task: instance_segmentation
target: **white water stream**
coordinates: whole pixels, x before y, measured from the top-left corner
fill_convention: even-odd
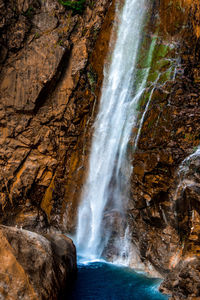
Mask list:
[[[137,125],[138,113],[137,107],[141,96],[143,94],[149,72],[149,68],[145,68],[139,85],[135,84],[136,76],[136,66],[142,35],[143,26],[146,13],[146,0],[126,0],[120,16],[121,23],[119,25],[116,42],[112,56],[112,60],[109,68],[105,75],[104,80],[98,116],[96,117],[95,127],[90,156],[88,175],[82,194],[82,198],[78,213],[78,223],[76,237],[76,243],[79,254],[92,259],[97,259],[101,257],[115,231],[115,246],[120,248],[119,255],[126,255],[123,251],[128,251],[128,247],[126,238],[127,234],[127,225],[119,224],[124,222],[125,216],[125,210],[129,196],[129,184],[132,168],[127,156],[127,147],[129,142],[133,127]],[[132,87],[137,86],[137,90]]]
[[[195,184],[197,185],[199,184],[195,183],[194,178],[187,178],[191,176],[189,176],[190,166],[192,161],[200,157],[200,146],[198,146],[195,152],[194,152],[183,160],[178,169],[178,172],[179,182],[176,189],[175,194],[175,200],[177,200],[180,195],[179,194],[183,192],[186,188]]]

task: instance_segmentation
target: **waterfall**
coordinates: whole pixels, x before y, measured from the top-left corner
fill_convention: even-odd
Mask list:
[[[183,192],[188,186],[191,186],[195,184],[194,178],[191,178],[190,178],[192,174],[192,177],[193,177],[194,173],[192,169],[192,173],[190,175],[190,170],[191,162],[196,159],[200,157],[200,146],[198,146],[195,152],[194,152],[185,158],[180,165],[178,169],[178,175],[179,181],[175,191],[175,200],[177,200],[180,196],[179,194]]]
[[[142,72],[142,76],[138,85],[136,73],[136,66],[142,35],[142,31],[146,13],[146,0],[126,0],[120,16],[121,21],[119,25],[115,46],[112,55],[112,59],[109,68],[105,73],[99,110],[95,123],[89,162],[89,168],[87,177],[82,194],[81,203],[78,210],[78,222],[76,236],[76,241],[78,253],[89,258],[97,259],[104,255],[109,256],[109,243],[113,243],[111,247],[115,249],[113,255],[127,255],[122,249],[118,249],[119,245],[125,244],[125,251],[128,251],[128,247],[125,241],[127,233],[126,217],[125,217],[127,202],[129,198],[129,182],[132,169],[131,164],[128,160],[127,148],[132,132],[132,127],[137,126],[138,112],[138,103],[144,91],[149,71],[148,67]]]

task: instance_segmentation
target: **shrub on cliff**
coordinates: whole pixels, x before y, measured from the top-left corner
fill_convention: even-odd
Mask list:
[[[85,7],[85,1],[87,0],[67,0],[69,1],[58,0],[59,2],[60,3],[66,7],[67,9],[71,9],[72,10],[74,14],[81,14],[83,11]]]

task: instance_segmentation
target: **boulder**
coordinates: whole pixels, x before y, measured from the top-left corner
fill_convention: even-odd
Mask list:
[[[76,273],[76,252],[75,247],[72,241],[64,235],[60,234],[51,234],[43,236],[36,233],[14,227],[8,227],[1,225],[0,228],[0,255],[1,259],[0,266],[0,299],[21,299],[25,300],[48,299],[57,299],[60,293],[73,279]]]

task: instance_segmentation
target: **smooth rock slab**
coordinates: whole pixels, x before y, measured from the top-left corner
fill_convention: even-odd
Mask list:
[[[59,38],[58,33],[52,32],[48,35],[46,35],[34,39],[30,45],[22,51],[18,57],[9,62],[9,66],[6,66],[2,71],[2,80],[0,86],[0,96],[2,104],[7,107],[12,107],[16,110],[26,111],[30,111],[34,110],[38,98],[42,90],[56,77],[59,66],[65,52],[65,49],[59,45]]]
[[[39,14],[34,16],[32,23],[40,30],[43,31],[47,31],[47,30],[51,31],[57,27],[58,22],[57,18],[46,13],[41,13]]]
[[[36,233],[12,227],[1,226],[0,227],[0,299],[21,299],[25,300],[40,299],[57,299],[60,292],[74,277],[76,273],[76,252],[75,247],[72,241],[64,235],[58,234],[42,236]]]

